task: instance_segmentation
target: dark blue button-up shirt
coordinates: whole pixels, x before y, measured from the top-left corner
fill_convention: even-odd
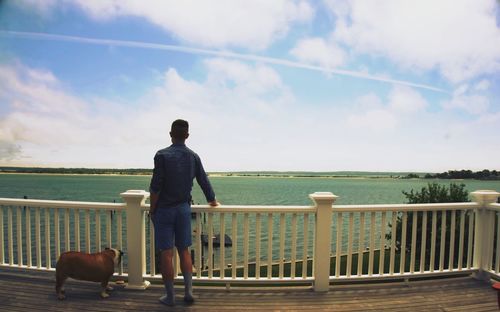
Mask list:
[[[169,147],[161,150],[157,152],[154,158],[154,170],[150,185],[150,192],[159,194],[158,204],[158,208],[167,208],[170,206],[186,202],[191,202],[191,194],[193,183],[193,179],[196,178],[197,182],[200,186],[208,202],[215,200],[215,194],[202,165],[200,158],[196,153],[183,144],[173,144]]]

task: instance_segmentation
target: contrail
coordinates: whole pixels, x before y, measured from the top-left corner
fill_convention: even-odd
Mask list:
[[[333,74],[389,83],[436,91],[436,92],[449,93],[448,91],[442,89],[427,85],[377,76],[355,71],[328,68],[319,66],[310,65],[298,62],[290,61],[283,59],[262,56],[251,54],[234,53],[229,51],[194,48],[183,46],[151,43],[134,41],[90,38],[86,37],[72,36],[33,32],[24,32],[0,30],[0,36],[14,37],[19,38],[38,40],[59,41],[111,46],[115,46],[150,49],[173,51],[201,55],[207,55],[252,61],[310,70]]]

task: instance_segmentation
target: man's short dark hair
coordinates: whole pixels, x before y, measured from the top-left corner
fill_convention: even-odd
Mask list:
[[[187,135],[189,131],[189,125],[187,121],[180,119],[178,119],[173,122],[171,126],[171,136],[176,139],[182,140],[186,139]]]

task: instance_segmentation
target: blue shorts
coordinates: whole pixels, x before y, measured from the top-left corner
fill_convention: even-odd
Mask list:
[[[156,248],[161,251],[173,248],[174,244],[179,249],[183,249],[192,245],[191,224],[191,207],[189,203],[182,203],[174,206],[157,208],[152,218],[154,229]]]

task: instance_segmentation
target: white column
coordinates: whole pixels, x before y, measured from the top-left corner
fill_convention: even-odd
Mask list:
[[[120,194],[126,203],[126,210],[127,248],[125,256],[128,258],[128,283],[126,288],[144,290],[150,285],[149,281],[143,279],[146,269],[145,234],[145,225],[144,214],[142,208],[145,204],[146,199],[149,197],[149,193],[142,190],[129,190]]]
[[[334,202],[338,197],[330,192],[317,192],[309,195],[309,197],[314,201],[316,208],[315,242],[314,249],[314,269],[313,273],[314,277],[314,290],[318,292],[326,292],[329,288],[330,266],[331,238],[332,210],[332,206]]]
[[[490,204],[496,202],[500,194],[498,192],[490,190],[479,190],[471,193],[474,200],[480,207],[477,209],[475,218],[473,266],[479,270],[475,277],[482,280],[489,280],[489,275],[487,272],[490,268],[492,260],[493,254],[494,226],[495,219],[494,216],[494,211],[487,209]]]

